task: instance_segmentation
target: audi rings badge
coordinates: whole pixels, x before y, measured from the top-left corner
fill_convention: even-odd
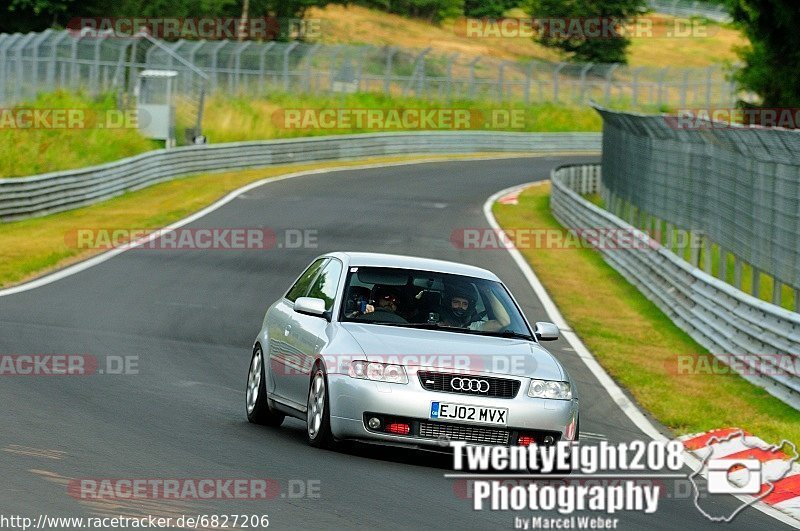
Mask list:
[[[450,382],[451,388],[456,391],[482,393],[488,393],[490,386],[489,382],[485,380],[465,378],[453,378]]]

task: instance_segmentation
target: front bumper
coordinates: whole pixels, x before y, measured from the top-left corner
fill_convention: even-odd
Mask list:
[[[336,438],[424,448],[437,449],[448,446],[449,440],[464,440],[480,444],[516,444],[518,434],[523,433],[551,434],[556,441],[567,438],[568,425],[576,423],[578,415],[578,400],[555,400],[531,398],[526,395],[530,379],[521,377],[503,376],[503,378],[518,380],[522,385],[514,398],[498,398],[427,390],[421,384],[414,370],[407,367],[409,382],[405,384],[392,384],[352,378],[341,374],[328,375],[332,433]],[[431,405],[434,401],[477,406],[508,408],[507,426],[478,423],[470,423],[430,418]],[[392,434],[366,428],[366,414],[389,419],[404,420],[412,426],[408,435]]]

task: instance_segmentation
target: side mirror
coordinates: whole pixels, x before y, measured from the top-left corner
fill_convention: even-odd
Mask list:
[[[305,314],[316,316],[324,317],[326,312],[324,300],[318,298],[306,297],[298,297],[294,303],[294,311]]]
[[[559,339],[559,331],[558,327],[554,324],[549,322],[535,322],[535,334],[536,338],[540,341],[551,341]]]

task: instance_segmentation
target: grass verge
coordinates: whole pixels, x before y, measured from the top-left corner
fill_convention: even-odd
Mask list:
[[[769,441],[778,442],[783,438],[800,442],[800,425],[797,411],[735,374],[685,374],[677,368],[679,357],[688,356],[695,358],[707,356],[707,351],[676,326],[651,302],[604,261],[599,253],[590,249],[519,249],[536,273],[571,326],[613,378],[630,392],[639,404],[678,435],[723,427],[741,427]],[[507,228],[531,227],[547,229],[561,229],[560,225],[551,214],[549,203],[549,184],[529,188],[520,195],[518,205],[494,204],[493,211],[500,225]]]
[[[328,135],[410,130],[419,131],[424,129],[416,128],[391,127],[392,122],[385,118],[381,125],[390,125],[389,130],[363,127],[322,127],[306,120],[301,128],[280,118],[285,110],[307,113],[303,116],[318,116],[317,111],[327,109],[359,110],[374,109],[389,111],[443,109],[449,112],[467,109],[471,117],[469,129],[487,131],[545,132],[600,131],[603,124],[598,114],[586,106],[544,103],[527,105],[520,103],[497,103],[467,100],[435,101],[370,93],[325,95],[321,94],[290,94],[272,93],[262,98],[217,96],[206,101],[203,132],[212,143]],[[50,129],[26,128],[12,129],[0,136],[0,177],[26,176],[100,164],[161,147],[163,143],[145,139],[133,127],[114,129],[94,127],[90,120],[84,128],[67,129],[63,127]],[[63,92],[40,95],[35,101],[21,104],[16,108],[33,109],[88,109],[88,116],[100,116],[116,109],[114,98],[108,95],[97,98]],[[192,125],[194,108],[178,106],[177,141],[183,142],[185,128]],[[460,130],[442,119],[440,130]],[[517,122],[510,122],[512,115]]]
[[[367,109],[394,110],[401,112],[406,109],[419,110],[435,109],[470,110],[471,130],[526,132],[574,132],[579,131],[600,132],[602,127],[602,120],[596,112],[587,106],[545,103],[526,104],[518,102],[492,102],[469,100],[428,100],[417,98],[386,95],[379,93],[337,94],[299,94],[273,93],[268,98],[232,97],[213,97],[207,102],[204,118],[204,133],[213,143],[247,140],[410,130],[402,127],[391,127],[387,129],[375,129],[363,127],[330,127],[315,126],[314,120],[302,119],[306,127],[297,127],[283,116],[286,111],[300,112],[304,117],[313,118],[317,116],[316,111],[328,109],[359,110]],[[438,130],[457,130],[443,120]],[[517,118],[517,123],[507,123],[505,119],[513,115]],[[388,117],[380,125],[392,125]],[[335,123],[345,125],[344,119]]]
[[[116,110],[116,101],[112,95],[106,95],[96,98],[64,92],[40,94],[36,100],[16,105],[14,109],[69,110],[81,110],[82,122],[88,127],[60,128],[22,128],[10,127],[4,122],[0,126],[3,131],[0,135],[0,177],[31,175],[94,165],[115,160],[158,148],[160,143],[143,138],[137,130],[129,128],[108,129],[91,126],[93,118],[100,118],[108,112]]]

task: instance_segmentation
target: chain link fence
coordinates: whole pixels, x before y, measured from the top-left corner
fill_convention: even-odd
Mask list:
[[[671,237],[673,229],[682,229],[697,235],[703,243],[692,247],[687,254],[693,264],[724,279],[730,278],[728,263],[733,263],[732,282],[738,289],[742,287],[745,266],[750,272],[751,293],[758,297],[763,274],[772,280],[772,302],[779,305],[786,296],[783,284],[794,293],[793,309],[800,312],[800,132],[795,130],[738,126],[693,119],[689,128],[673,117],[623,113],[596,107],[603,118],[603,195],[608,207],[640,227],[657,227]]]
[[[679,17],[701,17],[718,22],[724,23],[728,23],[732,22],[732,18],[725,6],[706,2],[683,0],[649,0],[648,4],[651,9],[657,12]]]
[[[706,68],[634,68],[617,64],[581,64],[532,61],[524,63],[493,58],[438,53],[430,49],[414,51],[390,47],[312,44],[295,42],[188,41],[165,42],[150,38],[118,38],[114,36],[78,35],[65,31],[47,31],[40,33],[0,35],[0,105],[33,99],[37,93],[58,89],[81,90],[91,94],[112,91],[130,95],[135,85],[137,71],[144,69],[174,69],[180,74],[175,91],[196,104],[205,85],[210,93],[266,98],[271,92],[337,93],[372,92],[440,100],[464,99],[503,102],[523,102],[584,103],[594,99],[607,105],[688,107],[732,104],[737,89],[720,65]]]

